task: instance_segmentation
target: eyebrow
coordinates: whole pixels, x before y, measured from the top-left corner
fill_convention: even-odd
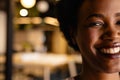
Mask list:
[[[88,19],[94,17],[99,18],[103,18],[105,17],[101,14],[100,14],[95,13],[90,15],[86,18]],[[120,17],[120,13],[115,15],[118,16],[119,15]]]
[[[100,14],[95,13],[90,15],[86,18],[88,19],[94,17],[100,18],[104,18],[105,17],[101,14]],[[115,17],[120,17],[120,12],[119,12],[115,14]]]
[[[120,17],[120,12],[118,13],[117,14],[116,12],[115,17]]]

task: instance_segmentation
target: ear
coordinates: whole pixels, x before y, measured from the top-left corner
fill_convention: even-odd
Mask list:
[[[72,39],[72,46],[75,50],[80,52],[80,48],[79,48],[77,43],[76,40],[75,36],[73,36]]]
[[[75,27],[70,26],[69,31],[68,29],[69,33],[69,36],[68,40],[69,38],[68,42],[69,40],[69,46],[70,44],[71,48],[72,46],[75,51],[80,51],[76,41],[76,31]]]
[[[76,40],[73,36],[72,39],[72,44],[76,45],[74,44],[76,44]]]

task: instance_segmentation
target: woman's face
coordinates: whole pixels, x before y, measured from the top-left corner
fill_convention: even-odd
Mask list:
[[[96,70],[102,72],[120,72],[120,0],[86,0],[79,11],[80,11],[78,15],[78,26],[77,30],[76,41],[80,49],[81,53],[83,57],[83,61],[85,65],[86,65],[90,68],[94,70]]]

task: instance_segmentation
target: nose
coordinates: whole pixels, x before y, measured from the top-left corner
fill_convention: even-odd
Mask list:
[[[107,40],[111,40],[120,39],[120,25],[119,27],[117,26],[112,25],[114,26],[109,26],[104,29],[104,32],[103,39]]]

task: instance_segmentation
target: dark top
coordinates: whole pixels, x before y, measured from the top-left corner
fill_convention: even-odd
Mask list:
[[[77,76],[65,79],[68,80],[81,80],[80,77],[80,75]]]

